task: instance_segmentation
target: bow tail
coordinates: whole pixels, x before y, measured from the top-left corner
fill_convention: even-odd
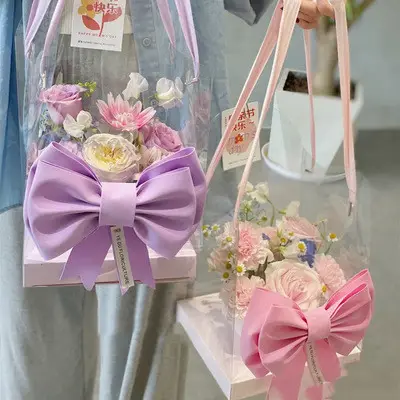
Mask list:
[[[80,277],[83,286],[88,290],[92,290],[99,274],[107,254],[111,246],[111,240],[109,228],[105,227],[101,227],[95,231],[84,239],[73,248],[65,265],[60,278],[61,279],[73,278]]]
[[[129,260],[131,265],[132,275],[135,281],[138,281],[143,283],[154,289],[155,289],[155,281],[153,275],[149,256],[148,249],[146,245],[137,235],[133,228],[124,228],[124,232],[128,249]]]
[[[273,400],[277,399],[284,400],[298,400],[303,376],[306,359],[304,352],[300,352],[295,359],[291,360],[279,374],[273,376],[269,392],[268,391],[267,400]]]
[[[308,386],[306,389],[306,393],[308,400],[323,400],[323,392],[324,386],[330,389],[331,395],[333,392],[334,384],[341,376],[341,366],[335,350],[332,348],[327,340],[320,340],[315,345],[317,360],[315,367],[318,369],[318,373],[323,377],[324,384],[319,384],[314,380],[315,385]],[[311,377],[313,373],[310,367]]]

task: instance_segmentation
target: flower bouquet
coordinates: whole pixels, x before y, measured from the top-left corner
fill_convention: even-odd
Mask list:
[[[183,144],[178,132],[162,122],[156,117],[156,109],[151,106],[145,108],[140,100],[141,94],[149,90],[149,83],[140,73],[131,73],[126,88],[116,96],[109,92],[106,100],[97,100],[96,104],[99,117],[97,120],[87,111],[83,109],[83,102],[96,91],[97,82],[89,82],[73,84],[57,84],[40,92],[39,100],[44,106],[40,119],[38,140],[32,142],[28,151],[28,171],[37,157],[50,142],[57,142],[82,159],[94,170],[101,181],[112,182],[133,182],[144,169],[183,148]],[[152,97],[158,107],[167,109],[181,106],[183,97],[183,83],[179,77],[174,82],[166,78],[162,78],[157,83],[156,92]]]
[[[112,246],[116,268],[123,293],[138,280],[154,288],[155,284],[148,249],[165,258],[171,259],[180,251],[195,231],[202,216],[206,192],[205,177],[194,147],[184,147],[179,133],[158,118],[156,107],[161,110],[182,107],[185,86],[179,77],[174,82],[164,77],[157,82],[155,93],[150,96],[152,106],[144,107],[140,99],[142,94],[150,89],[148,81],[138,73],[131,73],[125,89],[118,95],[108,94],[106,101],[97,99],[95,113],[85,110],[84,104],[96,91],[96,83],[57,84],[40,92],[39,99],[43,106],[40,117],[38,138],[31,143],[28,155],[28,174],[24,210],[26,227],[44,260],[52,260],[70,251],[60,279],[78,278],[87,289],[91,289],[102,271],[102,266]]]
[[[330,253],[340,238],[333,232],[329,231],[329,221],[325,220],[311,222],[299,215],[300,202],[292,201],[285,209],[278,209],[270,199],[267,183],[259,183],[254,186],[248,182],[245,196],[240,209],[239,237],[235,237],[232,221],[223,226],[215,225],[203,225],[203,234],[205,238],[215,240],[216,246],[212,251],[208,260],[209,270],[218,273],[223,282],[220,295],[229,319],[236,319],[236,323],[239,327],[246,314],[252,297],[256,288],[263,288],[280,294],[291,299],[304,311],[314,309],[325,303],[333,293],[346,283],[345,274],[339,264]]]

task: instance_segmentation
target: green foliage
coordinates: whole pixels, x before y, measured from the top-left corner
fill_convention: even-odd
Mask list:
[[[346,5],[346,10],[347,18],[349,25],[351,25],[358,20],[361,16],[368,8],[370,6],[376,1],[374,0],[347,0]],[[329,18],[329,25],[334,25],[335,23],[333,19]]]
[[[88,81],[90,82],[83,82],[85,83],[80,82],[76,83],[80,86],[86,89],[86,90],[83,94],[84,97],[89,97],[93,94],[97,87],[97,83],[93,81]]]

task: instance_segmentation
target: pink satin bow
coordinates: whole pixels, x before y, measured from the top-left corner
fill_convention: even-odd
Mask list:
[[[365,269],[355,276],[330,298],[325,306],[303,313],[293,301],[278,294],[259,288],[254,293],[245,319],[241,340],[241,351],[244,362],[256,377],[260,378],[271,372],[274,376],[269,394],[271,398],[276,393],[281,400],[298,400],[302,379],[306,362],[316,386],[309,387],[306,392],[309,400],[323,400],[323,382],[334,383],[341,375],[340,363],[337,354],[348,355],[363,338],[371,320],[373,311],[374,288],[369,272]]]

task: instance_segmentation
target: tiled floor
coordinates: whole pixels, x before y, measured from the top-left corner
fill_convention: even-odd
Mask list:
[[[364,232],[370,227],[371,250],[370,257],[370,267],[376,287],[376,305],[375,316],[365,341],[361,362],[349,367],[349,376],[341,380],[337,385],[337,390],[334,399],[345,400],[391,400],[400,399],[400,256],[400,132],[383,132],[371,131],[361,133],[357,145],[357,153],[358,169],[364,177],[362,184],[363,188],[359,195],[360,202],[364,202],[362,224]],[[193,348],[191,348],[186,389],[185,400],[223,400],[224,396],[211,375]],[[219,283],[207,270],[204,256],[199,263],[197,293],[216,291]],[[345,193],[343,183],[331,187],[333,191]],[[266,398],[262,395],[257,400]]]

